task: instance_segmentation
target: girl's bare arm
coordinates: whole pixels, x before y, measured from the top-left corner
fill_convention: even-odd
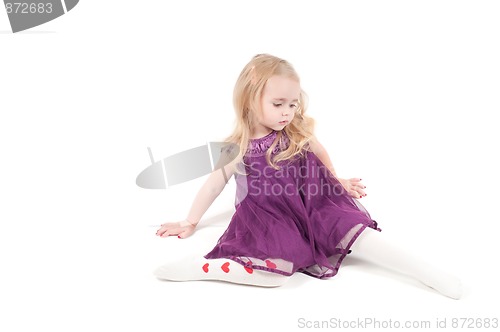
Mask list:
[[[226,184],[234,173],[235,173],[238,161],[235,159],[226,165],[219,168],[212,172],[199,190],[195,197],[186,219],[178,222],[166,223],[161,225],[156,234],[159,236],[164,237],[176,235],[180,238],[184,238],[190,236],[194,231],[196,226],[199,222],[204,214],[223,190]]]
[[[343,179],[338,177],[332,163],[327,151],[322,144],[318,141],[316,137],[313,137],[309,143],[310,149],[331,172],[335,178],[339,181],[349,194],[351,196],[355,198],[360,198],[367,195],[364,191],[365,187],[360,181],[362,180],[359,178]]]

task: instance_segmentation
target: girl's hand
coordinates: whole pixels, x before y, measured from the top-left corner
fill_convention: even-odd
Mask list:
[[[364,196],[366,196],[366,194],[363,189],[367,188],[360,181],[362,180],[359,178],[352,178],[350,179],[338,179],[339,181],[346,190],[350,196],[356,198],[360,198]]]
[[[186,220],[182,220],[184,221],[162,224],[156,233],[156,235],[161,237],[176,236],[179,238],[186,238],[193,234],[195,230],[196,226],[192,224]]]

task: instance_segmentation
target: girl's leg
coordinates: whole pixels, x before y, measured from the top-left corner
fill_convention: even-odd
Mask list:
[[[460,299],[462,292],[462,287],[459,279],[427,263],[417,256],[404,250],[388,237],[384,232],[379,232],[367,227],[354,243],[351,248],[353,256],[369,261],[412,277],[420,281],[426,285],[436,290],[444,295],[454,299]]]
[[[233,261],[228,259],[206,259],[200,255],[194,257],[186,258],[179,262],[175,263],[167,264],[158,268],[153,274],[159,279],[174,281],[211,280],[216,280],[234,283],[243,284],[266,287],[277,287],[282,285],[290,278],[288,277],[274,273],[251,269]]]

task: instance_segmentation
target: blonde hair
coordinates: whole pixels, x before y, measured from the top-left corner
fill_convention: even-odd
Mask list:
[[[234,107],[236,114],[236,122],[234,131],[230,136],[226,138],[226,142],[237,144],[240,148],[239,158],[243,161],[242,157],[248,152],[251,130],[256,120],[255,113],[260,110],[262,93],[266,83],[274,75],[284,76],[300,83],[299,77],[292,65],[287,61],[268,54],[260,54],[253,57],[249,63],[245,66],[239,76],[234,88],[233,99]],[[286,149],[279,152],[271,159],[272,152],[277,143],[281,142],[282,132],[278,132],[277,136],[271,146],[266,153],[266,160],[271,167],[278,169],[277,163],[280,161],[288,160],[297,155],[302,154],[308,143],[312,138],[314,130],[314,120],[305,114],[307,107],[307,94],[301,89],[298,105],[294,118],[283,130],[289,139],[290,144]]]

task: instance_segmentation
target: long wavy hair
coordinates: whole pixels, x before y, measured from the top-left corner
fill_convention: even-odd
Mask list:
[[[233,99],[234,107],[236,114],[235,128],[232,134],[225,139],[226,142],[237,144],[241,148],[238,157],[241,161],[248,150],[249,146],[251,130],[257,118],[255,112],[261,112],[261,103],[262,93],[266,83],[273,76],[277,75],[286,77],[295,80],[300,84],[300,78],[291,64],[285,60],[268,54],[258,54],[252,58],[250,62],[244,67],[238,78],[234,88]],[[307,103],[307,94],[301,89],[300,96],[293,120],[283,129],[289,139],[289,146],[272,157],[272,152],[276,144],[280,143],[283,136],[281,131],[278,133],[276,138],[266,153],[267,164],[276,169],[279,169],[277,162],[288,160],[297,155],[302,154],[308,143],[312,137],[314,132],[314,119],[306,115]]]

